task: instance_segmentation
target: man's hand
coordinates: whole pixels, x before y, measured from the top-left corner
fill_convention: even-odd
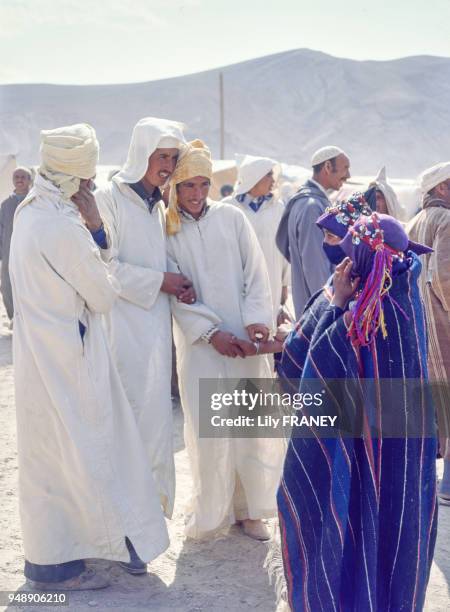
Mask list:
[[[348,302],[355,292],[359,284],[360,278],[358,277],[352,279],[351,274],[353,263],[347,256],[338,266],[337,264],[333,277],[333,292],[334,294],[331,303],[332,304],[341,308],[341,309],[345,309]]]
[[[196,299],[196,294],[195,290],[193,286],[183,290],[178,297],[178,301],[181,302],[188,304],[192,304],[195,303]]]
[[[81,184],[78,192],[72,196],[71,200],[73,201],[78,208],[81,215],[89,231],[94,232],[100,229],[102,225],[102,220],[93,194],[86,184]]]
[[[278,328],[274,339],[283,343],[289,334],[290,332],[288,331],[284,328],[280,328],[279,330]]]
[[[235,336],[228,332],[221,331],[217,331],[212,337],[211,341],[211,345],[222,355],[234,358],[237,356],[244,358],[245,354],[243,350],[240,346],[236,341],[238,340]]]
[[[259,341],[265,341],[268,339],[270,331],[266,325],[260,324],[252,324],[246,327],[249,337],[252,342]]]
[[[257,350],[255,345],[254,343],[244,339],[240,338],[234,337],[233,342],[237,347],[238,345],[246,357],[248,356],[252,356],[256,355]]]
[[[183,275],[184,274],[167,272],[164,274],[164,278],[163,282],[161,286],[161,291],[175,296],[179,298],[185,294],[187,290],[192,287],[192,282]],[[192,304],[192,294],[190,297]]]
[[[277,327],[285,323],[290,323],[292,320],[289,314],[281,304],[277,317]]]

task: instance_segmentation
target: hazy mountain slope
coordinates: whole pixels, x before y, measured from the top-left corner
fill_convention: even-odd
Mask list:
[[[360,174],[370,174],[386,163],[390,175],[401,177],[413,176],[426,166],[450,157],[450,59],[423,56],[385,62],[360,62],[332,57],[319,52],[302,49],[261,58],[223,68],[225,91],[226,157],[232,157],[236,151],[269,155],[286,162],[308,165],[313,149],[328,143],[335,143],[345,148],[351,156],[353,172]],[[90,122],[97,130],[102,147],[101,163],[120,163],[124,159],[132,126],[141,117],[147,115],[165,116],[183,121],[188,125],[188,137],[202,137],[210,146],[215,156],[219,156],[219,69],[181,77],[138,84],[97,86],[0,85],[0,153],[18,153],[21,161],[31,164],[37,162],[39,129],[82,121]]]

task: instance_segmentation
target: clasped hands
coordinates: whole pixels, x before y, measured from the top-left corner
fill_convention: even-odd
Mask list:
[[[161,291],[175,296],[179,302],[182,302],[188,304],[193,304],[196,300],[196,293],[191,281],[181,273],[166,272],[161,286]]]
[[[211,343],[214,348],[222,355],[234,358],[238,356],[244,358],[248,356],[252,356],[257,354],[257,350],[258,342],[266,342],[269,337],[269,329],[264,324],[253,324],[246,327],[249,338],[249,340],[239,338],[229,332],[219,330],[212,336]]]

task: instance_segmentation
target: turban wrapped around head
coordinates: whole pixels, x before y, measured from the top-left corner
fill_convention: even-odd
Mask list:
[[[444,162],[436,165],[426,170],[421,174],[420,179],[422,194],[425,195],[442,182],[450,179],[450,162]]]
[[[98,159],[99,146],[94,128],[87,124],[77,124],[50,130],[41,130],[41,164],[38,172],[60,189],[65,199],[70,199],[79,189],[81,179],[89,179],[95,176]]]
[[[176,186],[181,183],[191,178],[199,176],[211,179],[212,175],[212,167],[211,154],[209,150],[201,140],[194,140],[186,145],[182,150],[175,170],[170,179],[170,190],[169,203],[166,220],[166,226],[168,235],[173,235],[179,231],[181,224],[179,215]]]

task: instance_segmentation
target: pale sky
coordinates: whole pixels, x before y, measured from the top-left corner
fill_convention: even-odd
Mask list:
[[[337,56],[360,60],[383,60],[415,55],[434,55],[450,57],[450,0],[389,0],[391,4],[364,0],[60,0],[0,0],[0,83],[17,83],[32,82],[84,84],[147,81],[197,72],[291,49],[309,48]]]

